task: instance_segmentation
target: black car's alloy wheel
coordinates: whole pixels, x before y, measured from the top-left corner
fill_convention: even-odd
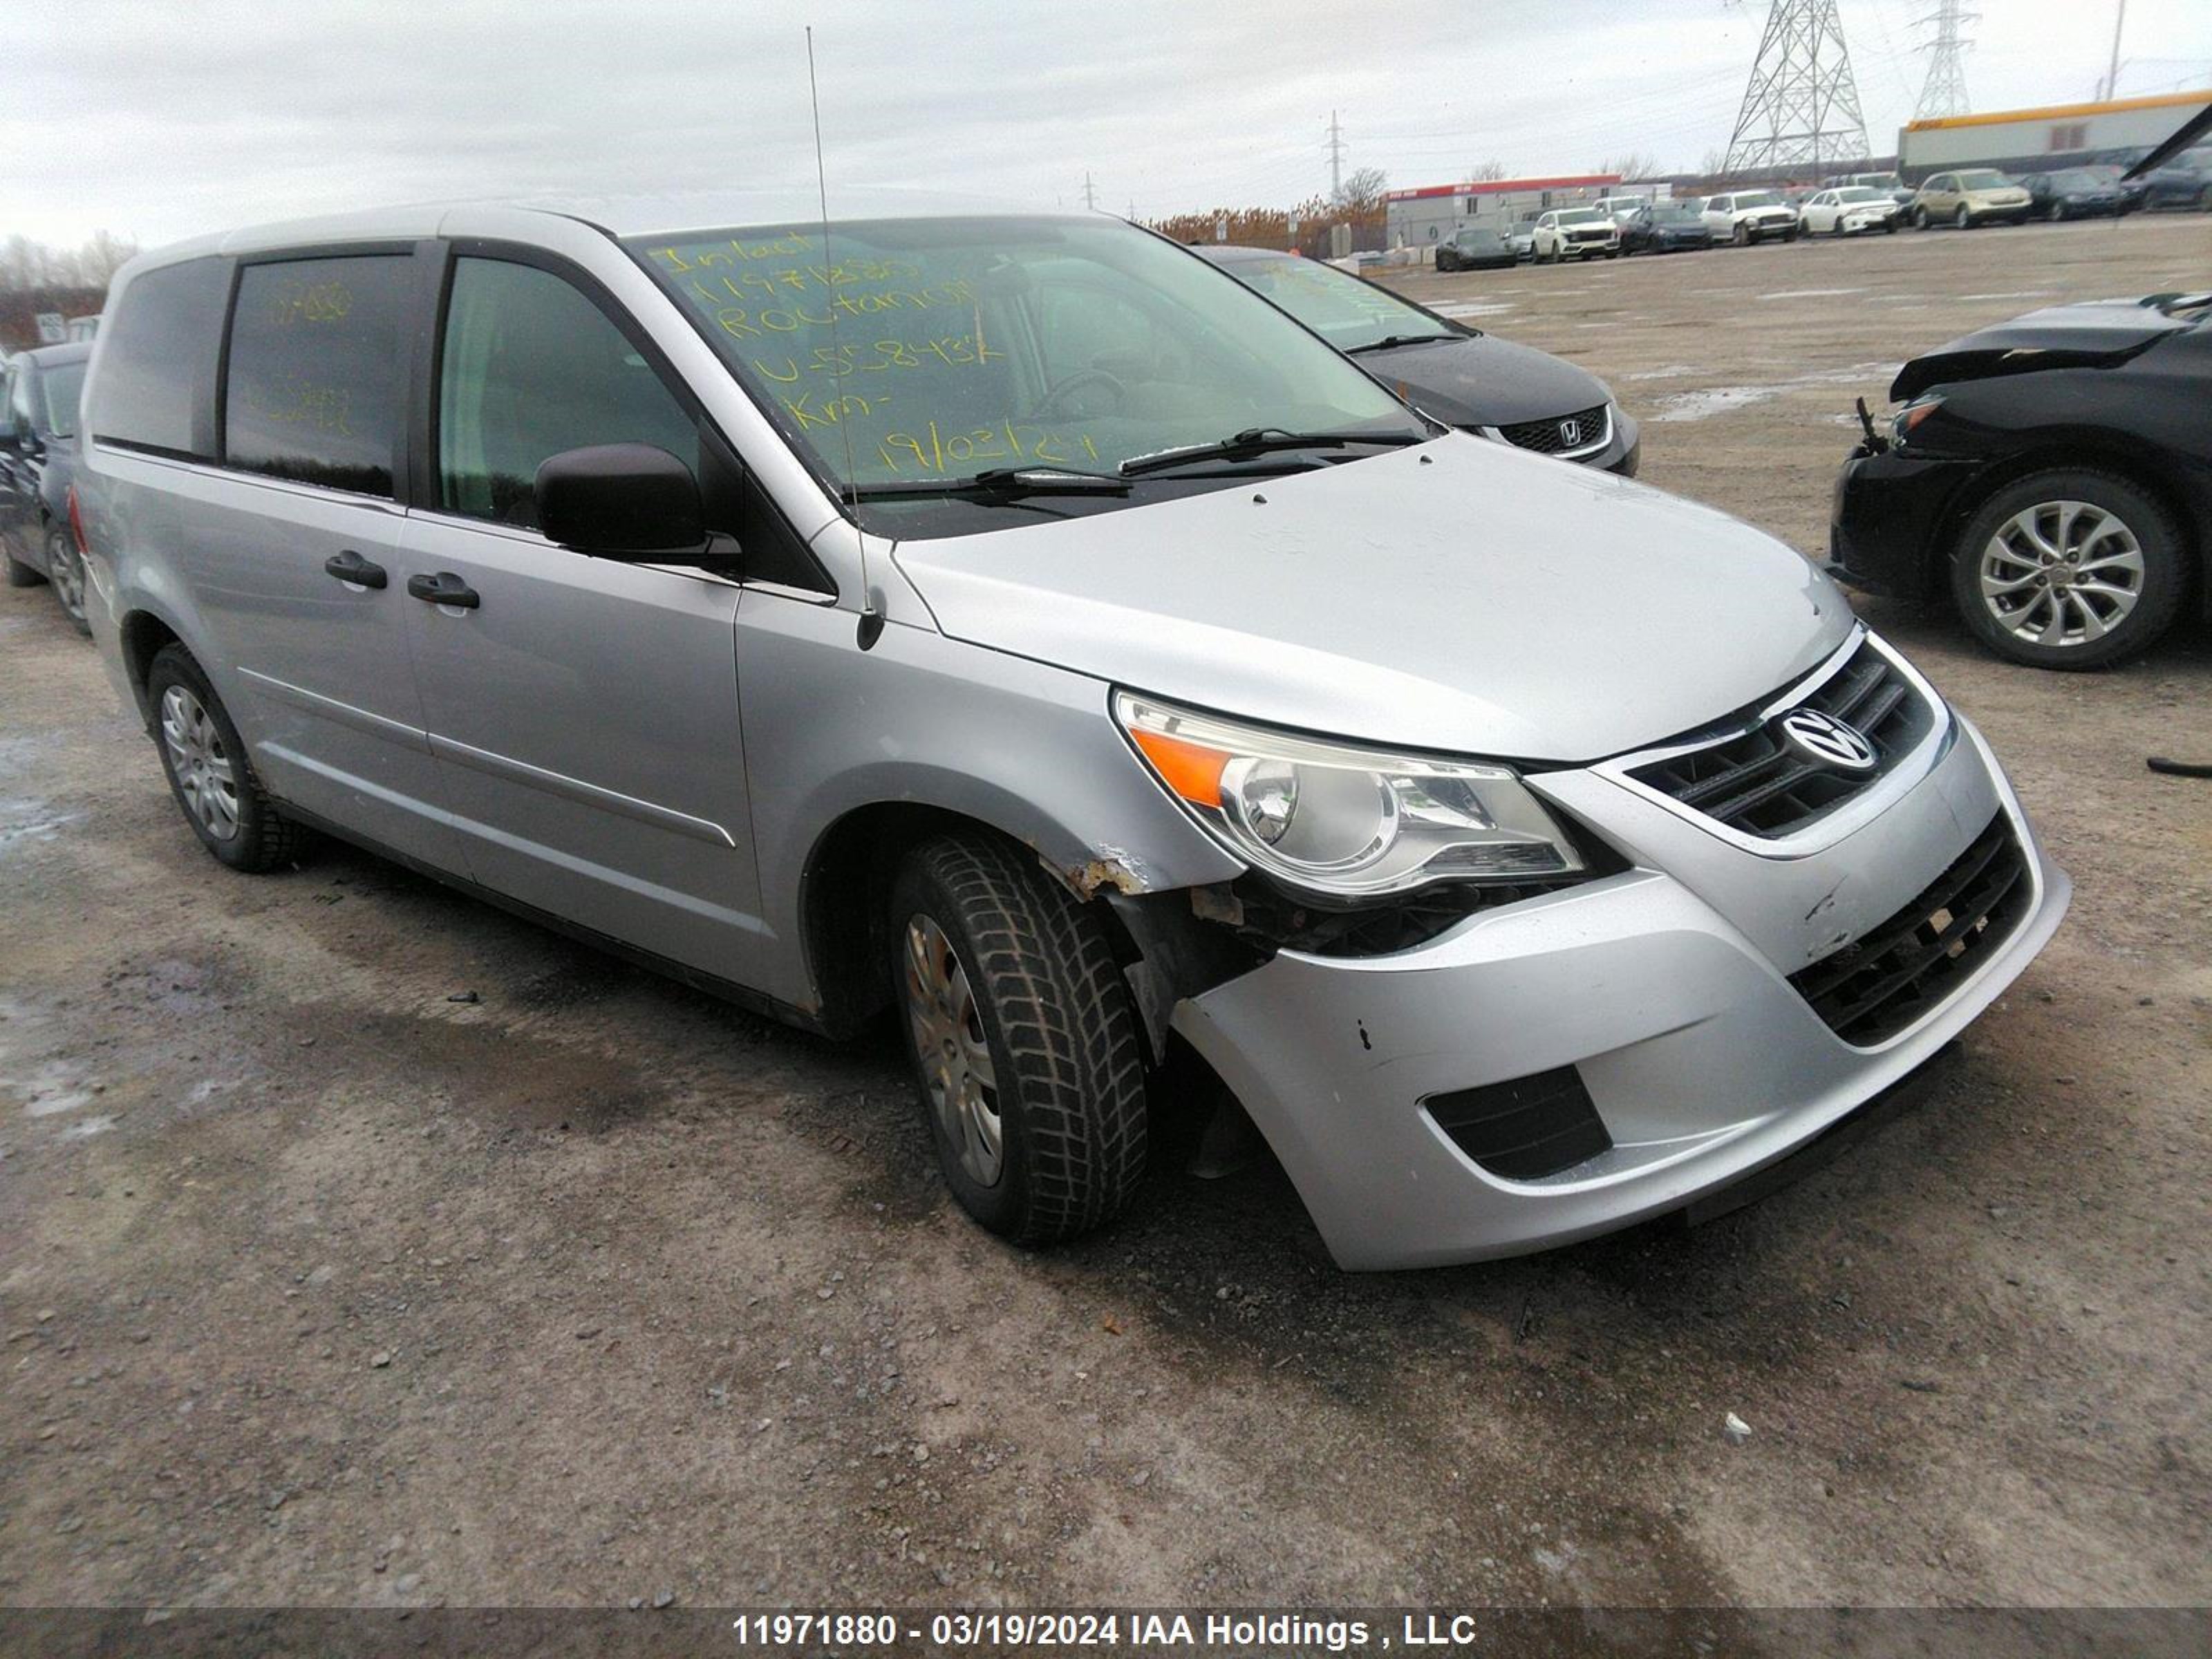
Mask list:
[[[1952,588],[1962,616],[1974,633],[1994,651],[2016,662],[2045,668],[2086,669],[2108,665],[2148,647],[2174,620],[2185,587],[2180,530],[2164,505],[2124,477],[2087,469],[2055,469],[2020,480],[1994,495],[1966,526],[1952,563]]]
[[[60,608],[81,633],[90,635],[85,607],[83,565],[70,533],[60,526],[49,526],[45,540],[49,580]]]

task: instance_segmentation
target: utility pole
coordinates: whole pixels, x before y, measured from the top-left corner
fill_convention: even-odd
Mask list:
[[[2117,77],[2119,67],[2122,34],[2124,21],[2126,0],[2118,0],[2110,64],[2103,94],[2104,100],[2109,101],[2117,96]]]
[[[1817,175],[1823,164],[1865,158],[1871,155],[1835,0],[1773,0],[1727,154],[1724,170],[1731,177],[1754,170],[1808,167]]]
[[[1329,136],[1327,147],[1330,152],[1331,166],[1331,201],[1338,200],[1341,195],[1341,160],[1344,148],[1337,112],[1333,110],[1328,131]]]
[[[1940,0],[1936,12],[1919,21],[1936,28],[1935,36],[1924,49],[1929,52],[1929,72],[1914,112],[1915,118],[1939,118],[1964,115],[1972,111],[1963,72],[1963,56],[1969,43],[1961,32],[1964,23],[1978,20],[1980,14],[1963,9],[1963,0]]]
[[[1084,198],[1086,210],[1096,211],[1095,191],[1091,173],[1086,170],[1084,188]]]

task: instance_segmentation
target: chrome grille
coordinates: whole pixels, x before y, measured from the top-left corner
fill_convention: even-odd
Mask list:
[[[1941,712],[1869,637],[1833,673],[1786,708],[1771,709],[1747,727],[1741,716],[1678,741],[1665,757],[1629,769],[1627,776],[1745,835],[1770,839],[1796,833],[1838,809],[1884,776],[1936,727]],[[1855,771],[1806,750],[1784,735],[1782,721],[1802,708],[1816,711],[1861,736],[1872,750],[1872,765]]]
[[[1611,440],[1609,407],[1602,405],[1567,415],[1502,426],[1495,429],[1498,435],[1515,446],[1541,454],[1578,453],[1604,447]]]

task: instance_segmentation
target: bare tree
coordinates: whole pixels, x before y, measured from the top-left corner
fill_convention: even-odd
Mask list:
[[[1490,159],[1479,163],[1467,170],[1464,182],[1472,183],[1491,182],[1503,180],[1510,176],[1504,164],[1496,159]]]
[[[88,286],[106,288],[117,271],[140,251],[136,241],[103,228],[95,231],[77,253],[78,279]]]
[[[1644,152],[1632,151],[1601,160],[1594,170],[1597,173],[1615,175],[1626,182],[1654,177],[1666,170],[1656,156]]]
[[[1338,205],[1353,209],[1369,209],[1380,201],[1387,186],[1387,175],[1383,170],[1370,167],[1358,169],[1345,177],[1336,199]]]
[[[103,229],[75,250],[57,249],[19,234],[10,234],[0,246],[0,292],[19,292],[43,289],[82,289],[104,291],[120,266],[138,252],[136,242]]]

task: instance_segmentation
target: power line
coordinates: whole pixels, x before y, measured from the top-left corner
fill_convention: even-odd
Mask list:
[[[1773,0],[1727,153],[1724,171],[1731,174],[1752,169],[1808,165],[1817,173],[1823,162],[1867,157],[1870,150],[1835,0]]]
[[[1980,14],[1963,9],[1962,0],[1940,0],[1936,12],[1919,21],[1923,26],[1932,24],[1936,33],[1925,49],[1929,52],[1929,72],[1913,112],[1916,119],[1942,118],[1970,113],[1971,106],[1963,74],[1963,54],[1969,43],[1961,32],[1965,22],[1978,20]]]

